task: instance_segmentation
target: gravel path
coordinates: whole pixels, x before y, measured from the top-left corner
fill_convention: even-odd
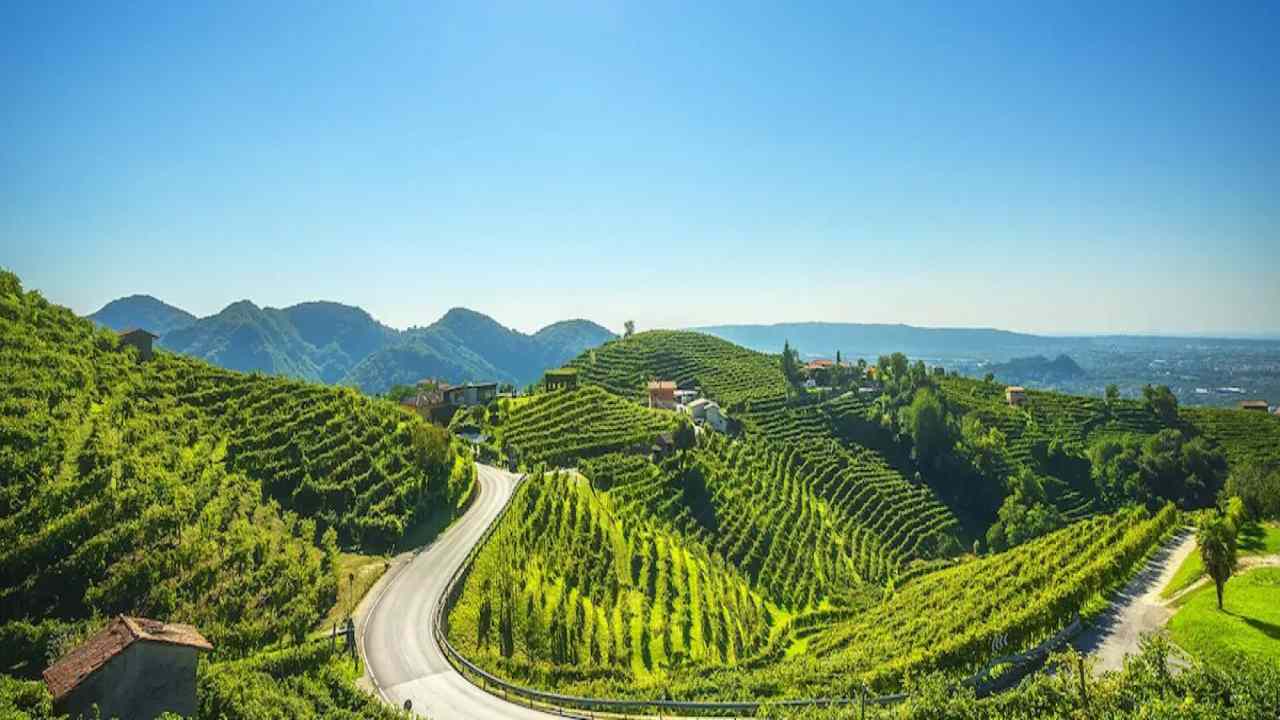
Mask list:
[[[1189,528],[1183,528],[1149,559],[1141,571],[1130,581],[1113,601],[1111,607],[1076,638],[1073,644],[1080,651],[1094,655],[1097,661],[1094,672],[1099,673],[1122,668],[1125,656],[1138,653],[1140,637],[1144,634],[1162,629],[1174,612],[1160,596],[1160,592],[1171,579],[1184,559],[1196,549],[1195,533]]]

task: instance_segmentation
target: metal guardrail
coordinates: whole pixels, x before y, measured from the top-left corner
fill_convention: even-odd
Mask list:
[[[695,701],[598,698],[552,693],[511,683],[479,667],[452,646],[447,637],[447,614],[460,592],[461,582],[469,573],[476,556],[503,519],[527,475],[522,475],[506,502],[458,567],[454,570],[436,607],[432,625],[433,637],[452,666],[466,678],[479,677],[482,682],[476,686],[487,692],[500,691],[503,699],[522,698],[532,707],[537,703],[547,706],[546,710],[564,715],[564,710],[599,711],[620,715],[647,709],[697,715],[755,712],[762,708],[778,708],[888,705],[906,700],[906,692],[872,696],[864,692],[854,697],[734,701]],[[1051,652],[1080,630],[1083,624],[1077,612],[1071,623],[1035,647],[1021,653],[993,659],[976,673],[964,679],[961,684],[973,686],[980,696],[998,689],[1007,675],[987,679],[987,674],[998,665],[1009,664],[1024,666],[1044,660]]]

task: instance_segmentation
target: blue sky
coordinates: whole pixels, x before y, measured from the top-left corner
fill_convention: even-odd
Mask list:
[[[588,317],[616,328],[629,317],[641,327],[817,320],[998,327],[1037,332],[1280,332],[1280,16],[1278,3],[849,3],[210,3],[48,3],[9,5],[0,32],[0,263],[54,300],[86,313],[117,296],[143,291],[203,315],[244,297],[275,307],[314,298],[356,303],[395,327],[429,323],[452,305],[470,306],[526,331],[563,317]]]

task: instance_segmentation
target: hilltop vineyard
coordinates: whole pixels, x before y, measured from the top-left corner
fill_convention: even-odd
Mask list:
[[[682,386],[697,385],[732,412],[753,401],[765,401],[786,397],[787,387],[776,358],[748,350],[723,340],[697,332],[660,330],[641,333],[626,339],[612,341],[584,353],[572,362],[583,382],[600,386],[619,396],[638,399],[642,396],[646,381],[652,379],[674,380]]]
[[[578,458],[589,457],[637,446],[646,452],[656,435],[674,429],[675,418],[671,413],[657,412],[618,398],[597,387],[585,387],[575,390],[546,393],[514,408],[503,421],[500,430],[501,441],[515,452],[520,461],[529,464],[545,463],[555,466],[570,466]]]

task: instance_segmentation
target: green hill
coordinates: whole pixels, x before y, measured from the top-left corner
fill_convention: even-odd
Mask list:
[[[386,401],[370,400],[353,391],[219,369],[197,360],[162,352],[142,363],[131,349],[118,349],[116,336],[21,288],[16,276],[0,273],[0,371],[6,391],[0,405],[0,537],[7,539],[0,551],[0,673],[36,677],[51,657],[113,614],[128,613],[193,623],[214,643],[213,664],[298,644],[335,602],[335,563],[339,546],[369,552],[391,548],[407,526],[433,513],[449,513],[468,491],[474,474],[467,454],[455,454],[447,434]],[[381,708],[332,686],[328,655],[311,653],[296,666],[315,674],[316,696],[298,702],[360,709],[379,717]],[[276,691],[270,673],[227,671],[263,695]],[[202,684],[202,700],[213,690]]]
[[[1031,390],[1025,407],[1009,407],[1003,385],[926,371],[902,362],[899,379],[888,378],[894,366],[883,368],[884,393],[851,392],[833,395],[788,388],[777,359],[701,333],[653,330],[589,350],[571,362],[584,383],[597,385],[625,398],[642,399],[646,379],[674,379],[683,387],[696,387],[723,405],[745,434],[774,442],[794,443],[816,438],[829,438],[860,457],[870,457],[905,483],[926,485],[952,511],[964,543],[987,540],[993,525],[1000,524],[1000,544],[1137,500],[1154,504],[1171,499],[1189,508],[1209,502],[1232,466],[1247,461],[1280,461],[1280,422],[1266,415],[1211,408],[1181,408],[1165,419],[1141,401],[1081,397]],[[927,387],[938,399],[941,413],[931,455],[922,455],[908,417],[912,401]],[[1093,457],[1113,458],[1105,467]],[[1034,520],[1042,511],[1048,514],[1043,523]]]
[[[260,307],[247,300],[234,303],[214,315],[200,319],[148,296],[135,296],[111,302],[88,318],[115,330],[139,326],[161,336],[160,346],[225,368],[245,372],[261,372],[326,383],[353,385],[368,393],[379,394],[398,384],[411,384],[431,376],[448,382],[487,381],[526,385],[537,381],[545,369],[560,366],[586,349],[614,338],[613,333],[587,320],[560,321],[529,335],[504,327],[484,314],[456,307],[431,325],[399,331],[381,324],[361,308],[330,302],[307,302],[281,309]]]
[[[731,413],[745,407],[750,403],[775,401],[785,397],[787,389],[776,357],[752,351],[706,334],[686,331],[655,330],[637,334],[629,338],[612,341],[583,353],[569,364],[577,368],[582,382],[598,385],[622,397],[641,399],[644,394],[646,381],[652,379],[676,380],[681,386],[701,386],[709,396],[715,398]]]
[[[139,294],[113,300],[96,312],[88,316],[88,319],[113,330],[121,331],[132,328],[142,328],[159,335],[188,326],[197,321],[197,317],[186,311],[163,302],[151,296]]]

